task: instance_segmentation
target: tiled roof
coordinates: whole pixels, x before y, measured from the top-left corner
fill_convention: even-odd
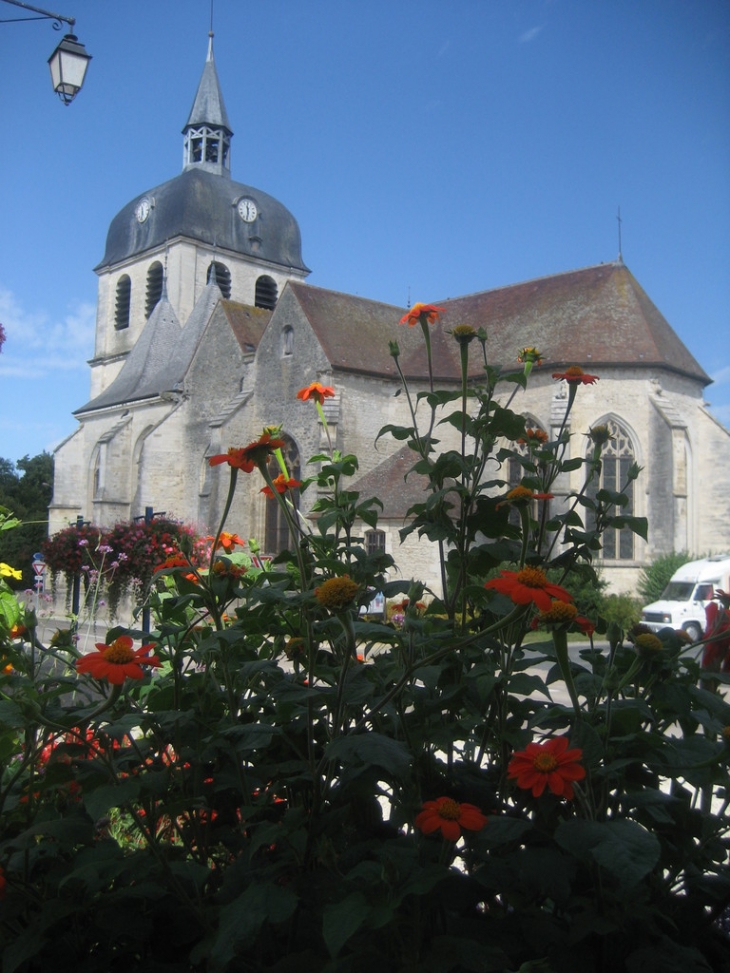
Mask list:
[[[419,458],[408,446],[404,446],[368,473],[353,482],[352,489],[359,491],[361,500],[376,496],[383,504],[384,512],[382,516],[388,519],[404,520],[407,512],[414,504],[424,502],[428,480],[425,476],[410,471]]]
[[[710,379],[623,263],[618,261],[434,303],[445,309],[440,321],[431,328],[435,378],[441,381],[459,381],[460,371],[458,345],[448,332],[456,325],[465,324],[486,329],[489,362],[504,367],[517,366],[516,355],[523,346],[536,346],[542,352],[546,368],[577,364],[591,368],[601,366],[658,366],[696,379],[707,385]],[[409,328],[397,325],[404,309],[308,285],[288,283],[334,369],[394,377],[396,373],[389,352],[388,341],[397,340],[401,350],[401,365],[408,378],[423,378],[427,374],[425,349],[420,327]],[[478,353],[470,356],[472,374],[479,374]]]
[[[241,304],[232,300],[221,299],[220,304],[232,331],[244,353],[255,351],[272,316],[271,310]]]

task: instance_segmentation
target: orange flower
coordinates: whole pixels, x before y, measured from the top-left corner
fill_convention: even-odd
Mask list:
[[[541,351],[534,347],[525,347],[518,352],[517,361],[520,363],[540,366],[543,360]]]
[[[518,787],[532,791],[534,797],[539,797],[547,786],[553,794],[571,800],[574,796],[572,782],[583,779],[586,775],[585,769],[579,762],[582,757],[582,749],[569,749],[568,737],[553,737],[540,744],[531,742],[525,749],[514,754],[508,766],[508,777],[516,780]]]
[[[449,797],[440,797],[433,801],[424,802],[423,809],[415,818],[415,826],[425,834],[430,834],[440,829],[443,837],[451,841],[457,841],[461,835],[461,829],[473,831],[481,831],[487,822],[487,817],[475,806],[468,803],[459,803]]]
[[[289,479],[280,473],[272,482],[277,493],[282,494],[289,490],[297,489],[302,486],[301,481],[294,479]],[[269,499],[274,499],[275,495],[274,491],[267,485],[259,491],[265,494]]]
[[[425,324],[426,323],[431,324],[435,323],[445,309],[429,304],[416,303],[400,320],[400,324],[407,324],[412,327],[419,323]]]
[[[222,531],[219,536],[216,549],[221,548],[228,552],[233,551],[236,546],[244,546],[246,542],[235,533]],[[211,535],[207,540],[215,540]]]
[[[534,429],[527,426],[524,437],[517,440],[517,443],[521,445],[536,444],[542,444],[547,443],[549,438],[547,433],[540,429]]]
[[[245,472],[251,472],[255,466],[263,466],[267,461],[269,456],[277,449],[283,448],[285,444],[284,440],[272,438],[269,433],[264,433],[259,439],[242,448],[230,448],[226,454],[220,454],[209,458],[209,465],[214,466],[227,462],[233,468],[239,469]]]
[[[536,500],[541,500],[546,501],[552,499],[554,495],[550,493],[536,493],[524,486],[519,485],[507,493],[504,499],[496,505],[496,509],[506,505],[515,505]]]
[[[121,685],[126,678],[142,679],[144,675],[141,665],[160,667],[161,663],[157,656],[147,654],[155,647],[151,644],[144,645],[135,651],[133,649],[133,638],[122,634],[109,645],[102,643],[96,643],[97,652],[86,655],[76,661],[77,672],[90,675],[97,680],[106,679],[113,685]]]
[[[27,629],[25,625],[18,623],[11,627],[9,634],[10,639],[19,639],[26,635]]]
[[[324,386],[318,382],[313,382],[308,386],[299,390],[296,395],[297,398],[303,401],[311,399],[322,405],[325,398],[334,397],[336,392],[333,387]]]
[[[155,573],[165,570],[180,568],[189,569],[191,566],[190,562],[181,554],[174,554],[168,556],[165,560],[154,569]],[[188,573],[182,574],[182,572],[174,572],[182,575],[187,580],[198,585],[199,579],[193,571],[189,571]]]
[[[541,569],[533,567],[527,567],[517,572],[501,571],[499,578],[493,579],[485,583],[484,588],[495,590],[510,597],[515,604],[526,605],[533,603],[542,611],[549,611],[552,599],[568,602],[572,602],[573,598],[565,589],[548,581],[545,574]]]
[[[593,384],[598,380],[598,376],[588,374],[584,372],[582,368],[574,365],[567,368],[565,372],[552,374],[553,379],[560,380],[564,380],[572,385],[584,384]]]

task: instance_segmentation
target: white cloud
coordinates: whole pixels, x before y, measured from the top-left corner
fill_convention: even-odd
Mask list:
[[[529,29],[519,36],[518,43],[528,43],[534,40],[542,31],[544,29],[543,26],[538,26]]]
[[[711,375],[711,377],[715,386],[730,383],[730,366],[725,366],[718,371]]]
[[[53,320],[45,311],[29,311],[19,302],[11,291],[0,287],[0,319],[6,332],[6,341],[0,354],[0,375],[13,378],[37,378],[47,377],[53,373],[87,369],[86,361],[93,353],[95,323],[95,307],[89,303],[80,303],[62,318]]]

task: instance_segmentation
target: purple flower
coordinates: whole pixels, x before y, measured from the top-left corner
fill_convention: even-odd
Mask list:
[[[88,539],[83,538],[78,541],[78,546],[80,547],[84,547],[88,546],[89,543]]]

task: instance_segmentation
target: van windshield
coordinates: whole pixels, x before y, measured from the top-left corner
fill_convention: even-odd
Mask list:
[[[669,582],[662,595],[662,600],[675,601],[689,601],[695,586],[694,582]]]

